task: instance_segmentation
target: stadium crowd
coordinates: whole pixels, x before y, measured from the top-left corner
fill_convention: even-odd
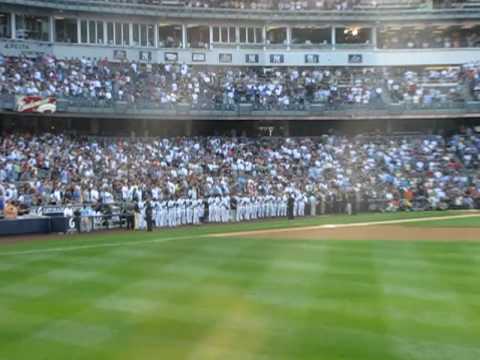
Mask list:
[[[273,0],[260,2],[251,0],[195,0],[187,2],[187,7],[214,8],[249,9],[254,10],[269,10],[292,11],[319,10],[336,10],[338,11],[351,10],[360,3],[360,0],[318,0],[314,1],[308,0]]]
[[[9,134],[2,136],[0,147],[0,182],[5,188],[5,201],[16,204],[24,212],[35,206],[77,204],[101,205],[119,203],[143,203],[148,200],[155,201],[159,208],[191,208],[190,214],[185,209],[175,223],[192,222],[203,215],[203,205],[206,201],[210,206],[209,221],[238,221],[270,216],[285,216],[286,206],[289,197],[295,198],[295,211],[298,216],[305,214],[305,207],[310,207],[309,213],[366,211],[373,203],[380,210],[390,211],[415,209],[480,208],[480,135],[468,130],[463,133],[448,137],[433,135],[403,136],[359,136],[351,138],[341,136],[327,135],[317,138],[229,138],[225,137],[191,138],[83,138],[45,133],[41,135]],[[222,210],[239,209],[233,219]],[[164,219],[166,226],[170,220]]]
[[[480,67],[478,63],[471,63],[464,66],[465,70],[465,82],[467,86],[469,93],[473,100],[480,101]]]
[[[341,11],[359,9],[407,9],[431,7],[438,8],[448,8],[460,5],[462,1],[442,0],[437,0],[430,2],[423,0],[413,0],[396,2],[381,0],[277,0],[269,0],[260,2],[252,0],[102,0],[112,2],[137,3],[149,5],[154,5],[181,6],[197,8],[218,8],[239,9],[262,10],[296,11],[315,10],[326,11],[331,10]]]
[[[434,104],[442,104],[454,102],[463,102],[465,99],[464,86],[465,69],[458,67],[449,67],[451,68],[441,70],[433,69],[421,72],[409,70],[395,74],[389,74],[387,82],[387,89],[393,103],[422,104],[420,105],[430,106]]]
[[[185,64],[144,65],[133,62],[113,64],[105,60],[91,61],[86,59],[58,60],[52,57],[45,56],[36,59],[22,58],[5,58],[0,66],[0,94],[15,94],[49,96],[110,101],[125,101],[129,103],[154,102],[165,106],[181,103],[186,103],[198,108],[217,108],[230,109],[239,103],[252,103],[255,108],[264,109],[280,108],[285,109],[301,109],[307,102],[352,103],[368,103],[382,91],[375,70],[366,69],[355,71],[325,69],[311,70],[290,69],[286,70],[275,70],[269,73],[262,72],[262,69],[248,69],[232,68],[208,70],[194,69]]]
[[[426,28],[422,30],[418,30],[406,27],[389,32],[380,32],[378,36],[378,42],[377,46],[382,49],[421,49],[444,48],[474,48],[480,46],[479,28],[475,27],[468,29],[463,29],[456,27],[449,28],[437,31],[433,28]]]
[[[310,103],[321,103],[330,106],[349,104],[383,104],[389,96],[396,102],[407,102],[428,104],[465,100],[463,89],[465,79],[478,80],[479,66],[445,68],[441,69],[377,68],[292,68],[277,69],[227,67],[215,68],[192,67],[185,64],[143,64],[135,62],[112,63],[105,60],[74,59],[64,60],[48,56],[43,56],[35,59],[27,58],[0,57],[0,94],[51,96],[79,101],[108,104],[118,101],[139,105],[150,105],[154,107],[167,108],[183,103],[195,109],[216,110],[232,110],[240,103],[252,104],[255,110],[303,110]]]

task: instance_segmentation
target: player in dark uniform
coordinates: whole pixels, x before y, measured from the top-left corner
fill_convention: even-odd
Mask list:
[[[153,229],[153,209],[152,205],[150,201],[148,201],[146,207],[145,214],[147,226],[147,231],[151,232]]]
[[[290,193],[287,203],[287,215],[289,220],[293,220],[294,218],[294,201],[295,201],[294,197]]]

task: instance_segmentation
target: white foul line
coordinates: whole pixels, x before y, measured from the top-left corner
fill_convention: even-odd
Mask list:
[[[249,235],[259,235],[265,233],[269,234],[274,233],[311,230],[356,227],[405,223],[416,222],[454,219],[459,218],[479,217],[480,213],[472,214],[445,216],[418,218],[412,219],[390,220],[369,222],[342,224],[327,224],[315,226],[275,229],[225,233],[215,234],[206,234],[194,236],[199,238],[218,237],[225,237]],[[174,240],[190,239],[193,236],[180,236],[178,237],[171,237],[151,239],[149,240],[123,241],[108,243],[102,243],[60,247],[55,247],[44,249],[37,249],[21,251],[0,252],[0,256],[7,256],[26,255],[46,253],[67,252],[72,251],[89,249],[113,247],[132,246],[146,244],[162,243]]]
[[[279,229],[261,230],[237,232],[214,234],[208,235],[211,237],[229,237],[233,236],[256,235],[277,233],[301,231],[311,230],[328,229],[371,226],[378,225],[398,224],[405,223],[418,222],[442,220],[446,220],[459,218],[480,217],[479,213],[474,214],[457,215],[447,216],[427,217],[421,218],[407,219],[389,220],[379,221],[365,222],[342,224],[328,224],[312,226],[284,228]]]

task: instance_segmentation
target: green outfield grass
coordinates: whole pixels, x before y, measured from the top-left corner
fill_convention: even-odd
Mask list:
[[[385,214],[310,218],[290,222],[279,220],[240,225],[196,227],[147,233],[92,234],[79,236],[56,236],[49,240],[0,246],[0,360],[113,359],[128,360],[185,359],[235,359],[416,360],[480,360],[480,242],[439,242],[258,240],[234,237],[209,239],[208,234],[279,227],[389,220],[414,217],[447,216],[453,213]],[[431,226],[480,226],[477,218],[429,222]]]

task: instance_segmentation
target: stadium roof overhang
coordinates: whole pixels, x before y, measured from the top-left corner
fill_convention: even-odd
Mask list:
[[[169,121],[270,121],[331,121],[372,120],[402,120],[427,121],[451,119],[480,119],[480,112],[464,113],[439,113],[423,111],[397,114],[377,113],[349,113],[309,115],[308,116],[282,115],[242,116],[243,115],[225,116],[198,115],[194,116],[187,114],[162,115],[158,114],[140,114],[102,113],[52,113],[48,114],[30,113],[17,113],[9,111],[0,111],[0,115],[11,118],[14,117],[39,118],[74,119],[107,119]]]
[[[48,14],[70,14],[90,13],[120,16],[126,16],[151,17],[159,19],[169,19],[188,20],[197,19],[251,21],[264,21],[269,23],[282,22],[347,22],[367,23],[405,21],[430,21],[480,19],[480,12],[473,9],[433,9],[381,10],[375,9],[355,10],[342,12],[332,11],[294,11],[244,10],[208,8],[192,8],[159,6],[125,3],[114,3],[88,0],[1,0],[0,9],[5,10],[20,10],[24,12],[33,12],[37,14],[43,9]]]

